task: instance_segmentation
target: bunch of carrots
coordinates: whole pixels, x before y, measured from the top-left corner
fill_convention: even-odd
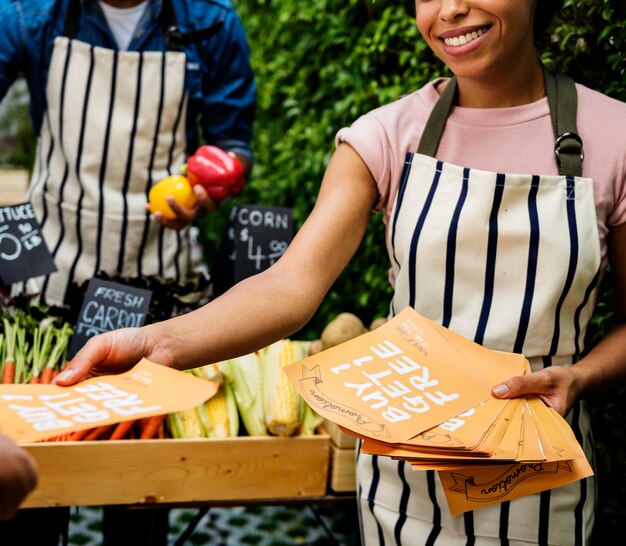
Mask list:
[[[161,439],[166,437],[165,424],[165,419],[166,415],[158,415],[135,420],[129,420],[114,424],[100,426],[89,429],[85,429],[57,437],[49,441],[84,441],[107,440],[148,439]]]
[[[40,383],[49,384],[52,380],[64,367],[66,358],[68,344],[73,331],[72,327],[67,323],[55,317],[50,316],[40,321],[36,321],[23,310],[15,309],[9,309],[2,312],[2,330],[0,340],[1,383],[6,384],[33,384]]]

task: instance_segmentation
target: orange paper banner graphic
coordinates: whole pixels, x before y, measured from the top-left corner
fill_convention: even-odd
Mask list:
[[[39,441],[58,435],[79,430],[183,410],[202,403],[214,395],[217,390],[217,384],[143,359],[132,369],[122,374],[96,377],[89,379],[70,387],[42,384],[14,384],[0,385],[0,431],[21,444]]]
[[[453,471],[440,471],[439,475],[446,494],[451,513],[456,514],[490,505],[561,486],[584,478],[594,473],[585,457],[566,461],[535,463],[520,463],[512,465],[494,465],[483,467],[468,467]]]

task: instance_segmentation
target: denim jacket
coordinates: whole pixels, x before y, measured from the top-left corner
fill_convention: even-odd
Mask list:
[[[249,59],[250,55],[249,45],[241,21],[229,0],[171,0],[178,27],[183,32],[206,28],[220,20],[224,23],[215,35],[198,42],[185,45],[188,97],[187,141],[188,152],[192,153],[203,142],[251,156],[251,142],[256,92],[255,81]],[[45,109],[45,92],[54,39],[63,33],[68,2],[82,2],[82,12],[76,39],[93,45],[113,49],[119,49],[97,0],[0,0],[0,98],[4,97],[10,87],[18,77],[25,76],[30,94],[30,114],[36,134],[40,130]],[[132,51],[165,51],[164,24],[161,18],[162,0],[149,0],[148,6],[141,18],[128,49]]]

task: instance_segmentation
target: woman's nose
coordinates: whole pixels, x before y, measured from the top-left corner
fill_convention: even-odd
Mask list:
[[[440,16],[441,20],[449,22],[453,21],[457,18],[468,14],[470,9],[468,3],[464,0],[441,0]]]

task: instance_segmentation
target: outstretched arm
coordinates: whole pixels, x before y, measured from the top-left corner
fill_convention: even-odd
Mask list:
[[[135,329],[118,330],[91,338],[71,362],[67,371],[56,380],[61,385],[72,384],[84,377],[124,371],[144,357],[156,362],[179,369],[187,369],[249,353],[296,332],[310,320],[329,289],[356,251],[361,241],[377,195],[377,189],[369,170],[350,145],[342,144],[333,155],[326,171],[314,209],[280,260],[266,271],[240,282],[223,295],[196,311],[162,322]]]

